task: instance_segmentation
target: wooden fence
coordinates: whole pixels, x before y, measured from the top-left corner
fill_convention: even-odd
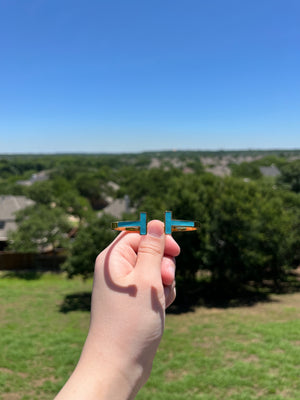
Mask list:
[[[53,253],[54,252],[35,254],[37,253],[17,253],[8,251],[4,251],[0,252],[0,270],[28,270],[33,269],[46,270],[54,270],[56,271],[60,269],[60,265],[66,260],[66,255],[64,251],[60,250],[59,252]]]

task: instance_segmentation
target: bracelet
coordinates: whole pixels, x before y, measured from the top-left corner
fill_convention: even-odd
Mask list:
[[[197,230],[200,226],[199,221],[194,221],[178,220],[172,219],[172,211],[165,211],[165,234],[170,234],[173,232],[180,232],[193,231]],[[140,212],[140,219],[136,221],[120,221],[112,222],[111,226],[113,230],[121,231],[136,232],[146,236],[147,232],[147,212]]]

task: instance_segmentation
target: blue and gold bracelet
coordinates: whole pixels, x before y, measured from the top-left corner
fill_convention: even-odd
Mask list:
[[[172,211],[165,211],[165,234],[170,234],[173,232],[178,232],[195,231],[200,227],[200,223],[197,221],[191,221],[172,219]],[[112,223],[112,230],[122,231],[135,232],[140,233],[140,235],[147,235],[147,212],[140,212],[140,219],[136,221],[117,221]]]

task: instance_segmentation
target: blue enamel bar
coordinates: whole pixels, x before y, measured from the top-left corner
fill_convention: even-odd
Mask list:
[[[196,227],[195,221],[175,220],[172,219],[172,212],[170,211],[166,211],[165,214],[165,233],[167,234],[171,234],[173,230],[174,231],[178,231],[182,230],[183,231],[191,229],[195,229]]]
[[[141,212],[140,215],[140,220],[136,221],[121,221],[117,222],[116,230],[118,228],[120,228],[120,230],[131,230],[136,231],[134,230],[139,229],[139,233],[142,235],[146,235],[147,233],[147,213],[145,212]]]

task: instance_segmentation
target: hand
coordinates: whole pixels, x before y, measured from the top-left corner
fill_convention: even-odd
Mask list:
[[[172,237],[164,234],[164,224],[159,221],[151,221],[148,225],[148,233],[145,237],[135,233],[122,232],[114,242],[99,255],[96,261],[92,299],[91,322],[87,339],[78,365],[72,376],[60,393],[66,393],[65,397],[57,397],[57,400],[98,399],[132,399],[150,375],[153,360],[163,333],[165,317],[165,308],[172,303],[175,298],[175,258],[180,252],[179,247]]]

